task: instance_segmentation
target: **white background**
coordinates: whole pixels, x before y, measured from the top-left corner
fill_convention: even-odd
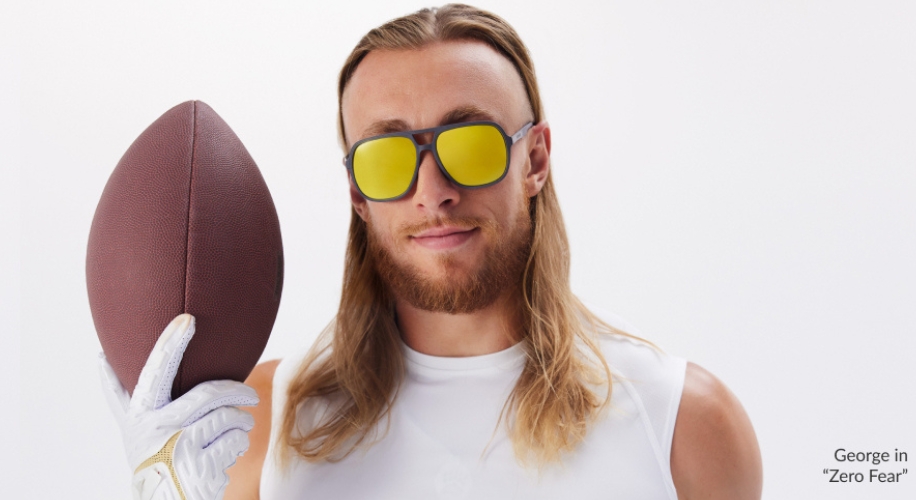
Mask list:
[[[916,352],[916,4],[904,1],[647,1],[633,2],[479,2],[512,22],[532,51],[553,133],[553,169],[571,238],[574,289],[587,302],[621,314],[656,343],[713,371],[739,396],[755,426],[764,457],[765,499],[916,498],[916,447],[913,356]],[[316,6],[245,2],[56,2],[3,5],[0,9],[3,208],[4,262],[3,376],[18,398],[19,418],[3,427],[13,440],[4,453],[3,469],[19,477],[30,498],[126,498],[129,477],[118,435],[99,388],[96,371],[97,343],[85,293],[84,260],[90,221],[108,176],[134,138],[171,106],[192,98],[208,102],[234,129],[258,163],[272,193],[281,219],[287,264],[283,302],[264,359],[279,357],[313,338],[336,310],[349,212],[344,169],[335,135],[337,70],[362,34],[382,22],[425,6],[416,2],[324,2]],[[828,484],[824,467],[867,472],[868,466],[836,464],[832,452],[838,447],[866,451],[908,450],[911,463],[883,465],[882,470],[910,469],[901,484]]]

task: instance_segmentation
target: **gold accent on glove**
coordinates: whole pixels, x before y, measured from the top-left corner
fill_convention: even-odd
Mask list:
[[[177,491],[181,500],[186,500],[186,497],[181,486],[176,472],[173,466],[173,460],[174,450],[178,439],[183,431],[179,431],[172,436],[160,450],[142,463],[137,468],[134,472],[135,474],[141,470],[160,462],[166,466],[171,476]]]

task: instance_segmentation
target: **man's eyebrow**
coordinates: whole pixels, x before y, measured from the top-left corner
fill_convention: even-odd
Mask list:
[[[384,134],[409,130],[409,126],[405,121],[398,119],[393,119],[389,120],[382,120],[374,122],[362,132],[361,137],[366,138]]]
[[[454,109],[447,113],[440,122],[441,125],[445,125],[462,122],[479,120],[494,121],[493,115],[478,106],[472,105],[466,105]]]

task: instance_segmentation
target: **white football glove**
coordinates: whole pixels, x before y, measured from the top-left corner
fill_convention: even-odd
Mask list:
[[[225,472],[249,446],[247,433],[254,425],[253,416],[234,406],[255,406],[258,400],[255,390],[239,382],[226,380],[201,383],[173,402],[170,397],[173,381],[184,352],[195,331],[195,318],[187,313],[178,316],[166,327],[153,349],[140,375],[132,398],[122,386],[103,354],[99,358],[103,390],[120,427],[129,465],[134,472],[131,490],[135,500],[221,500],[229,479]]]

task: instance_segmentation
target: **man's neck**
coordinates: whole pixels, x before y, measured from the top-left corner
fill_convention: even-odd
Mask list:
[[[418,309],[399,299],[396,305],[398,325],[404,342],[415,351],[433,356],[454,357],[476,356],[500,351],[512,346],[520,340],[521,322],[517,301],[502,298],[486,308],[467,314],[452,314],[433,312]]]

